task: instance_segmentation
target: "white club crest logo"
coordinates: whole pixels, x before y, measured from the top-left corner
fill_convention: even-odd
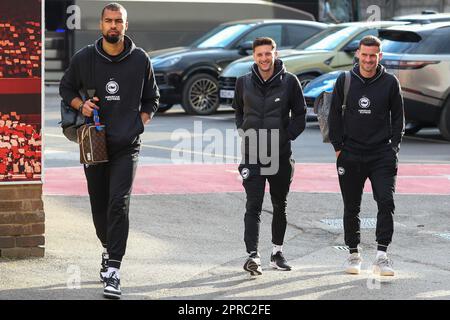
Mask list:
[[[119,86],[117,82],[113,81],[109,81],[106,85],[106,91],[110,94],[116,94],[119,90]]]
[[[338,174],[341,176],[345,174],[345,169],[342,167],[338,167]]]
[[[359,99],[359,106],[362,108],[369,108],[371,103],[370,104],[370,100],[366,97],[361,97],[363,98]]]
[[[244,180],[247,179],[250,173],[250,170],[247,168],[243,168],[241,172],[241,175]]]

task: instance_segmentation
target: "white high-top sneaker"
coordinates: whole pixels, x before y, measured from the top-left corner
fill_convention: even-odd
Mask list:
[[[345,266],[345,272],[349,274],[359,274],[361,271],[361,267],[362,259],[359,253],[353,253],[351,254],[350,254],[346,261]]]
[[[373,272],[382,276],[394,276],[395,273],[393,267],[393,261],[389,258],[387,256],[383,256],[376,259],[373,264]]]

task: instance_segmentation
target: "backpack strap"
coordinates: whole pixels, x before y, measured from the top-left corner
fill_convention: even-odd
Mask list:
[[[345,111],[347,102],[347,98],[350,86],[351,80],[351,76],[350,71],[345,71],[344,91],[344,98],[342,106],[342,118],[344,115]]]
[[[91,44],[87,46],[86,53],[86,62],[81,65],[82,79],[84,99],[89,100],[87,99],[92,99],[95,95],[96,91],[95,87],[95,44]],[[84,123],[88,123],[92,122],[91,119],[86,117]]]
[[[87,65],[89,69],[88,70],[86,76],[86,84],[85,82],[86,87],[85,90],[86,94],[86,98],[92,99],[95,95],[95,44],[92,44],[88,46],[88,56],[89,62]]]

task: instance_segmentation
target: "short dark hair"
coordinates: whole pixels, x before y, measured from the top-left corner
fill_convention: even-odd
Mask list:
[[[361,48],[362,45],[367,46],[375,46],[381,49],[381,40],[378,38],[372,35],[367,35],[360,40],[359,44],[359,48]]]
[[[268,37],[257,37],[253,42],[253,49],[254,51],[256,47],[264,45],[271,45],[272,47],[272,49],[276,49],[276,43],[272,38]]]
[[[101,19],[103,19],[104,14],[105,10],[116,11],[123,11],[126,17],[127,15],[127,11],[125,8],[125,7],[118,3],[113,2],[106,5],[103,9],[101,13]]]

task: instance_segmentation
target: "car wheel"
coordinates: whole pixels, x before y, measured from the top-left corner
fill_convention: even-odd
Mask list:
[[[183,100],[182,106],[188,114],[203,115],[209,115],[214,113],[219,106],[218,85],[218,79],[208,74],[196,74],[187,80],[183,89]]]
[[[301,84],[302,88],[306,88],[305,87],[309,82],[317,77],[317,75],[309,74],[305,74],[303,75],[298,75],[297,77]]]
[[[160,104],[158,109],[157,112],[159,113],[163,113],[167,111],[173,107],[173,104]]]
[[[412,135],[416,133],[422,129],[424,127],[418,123],[412,122],[407,122],[405,125],[405,134],[410,135]]]
[[[450,140],[450,98],[449,98],[444,106],[444,107],[441,114],[439,125],[439,129],[441,134],[445,139]]]

